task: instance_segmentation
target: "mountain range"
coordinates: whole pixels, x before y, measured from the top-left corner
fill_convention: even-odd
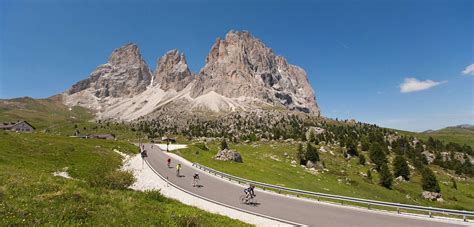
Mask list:
[[[61,94],[62,100],[68,106],[81,106],[93,110],[99,119],[112,119],[130,121],[165,113],[171,114],[200,113],[204,115],[214,114],[221,115],[231,112],[248,112],[256,110],[273,110],[295,112],[301,112],[314,116],[320,116],[320,110],[316,100],[314,92],[303,69],[295,65],[289,64],[285,58],[277,55],[261,41],[246,31],[229,31],[223,39],[217,38],[210,50],[203,68],[197,73],[192,72],[189,68],[184,54],[175,49],[169,51],[157,60],[156,68],[153,72],[144,60],[137,45],[129,43],[113,51],[109,57],[107,63],[100,65],[85,79],[78,82],[69,89]]]

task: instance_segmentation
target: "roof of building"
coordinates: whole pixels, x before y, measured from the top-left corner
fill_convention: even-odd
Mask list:
[[[23,121],[11,122],[4,122],[1,124],[0,125],[0,129],[10,129],[14,127],[14,126],[19,124],[21,123],[25,123],[27,124],[34,129],[35,129],[35,127],[31,125],[31,124],[26,121],[22,120]]]

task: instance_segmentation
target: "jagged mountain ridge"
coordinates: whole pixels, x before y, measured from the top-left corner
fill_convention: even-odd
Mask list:
[[[276,55],[259,40],[246,31],[230,31],[224,39],[218,38],[212,47],[207,57],[205,65],[197,75],[191,72],[187,64],[185,55],[175,49],[168,52],[157,60],[155,72],[151,72],[141,55],[137,45],[130,43],[113,51],[107,63],[99,66],[88,78],[75,84],[68,90],[62,94],[63,102],[69,106],[79,105],[95,110],[98,118],[125,120],[131,120],[168,112],[172,113],[209,112],[220,114],[235,111],[249,111],[257,109],[276,109],[301,112],[319,116],[320,112],[315,97],[304,70],[297,66],[289,64],[285,58]]]

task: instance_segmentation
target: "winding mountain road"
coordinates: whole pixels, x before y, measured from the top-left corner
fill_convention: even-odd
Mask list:
[[[243,204],[239,201],[239,197],[243,194],[244,186],[218,178],[191,166],[190,163],[173,154],[162,151],[157,145],[146,144],[145,147],[148,155],[147,160],[150,166],[163,177],[179,187],[202,197],[244,210],[305,225],[314,226],[382,226],[386,227],[395,226],[428,226],[432,227],[445,226],[473,226],[472,223],[442,220],[408,215],[402,215],[394,213],[365,210],[360,208],[339,206],[310,200],[281,195],[271,192],[256,190],[258,204],[254,206]],[[196,172],[200,172],[200,187],[192,187],[192,175]],[[182,163],[181,177],[177,177],[175,167],[177,163]],[[166,162],[168,158],[171,158],[172,167],[168,168]]]

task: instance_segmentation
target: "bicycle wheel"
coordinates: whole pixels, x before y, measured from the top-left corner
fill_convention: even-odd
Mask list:
[[[247,202],[248,201],[246,196],[245,195],[241,195],[239,199],[242,204],[246,204]]]

